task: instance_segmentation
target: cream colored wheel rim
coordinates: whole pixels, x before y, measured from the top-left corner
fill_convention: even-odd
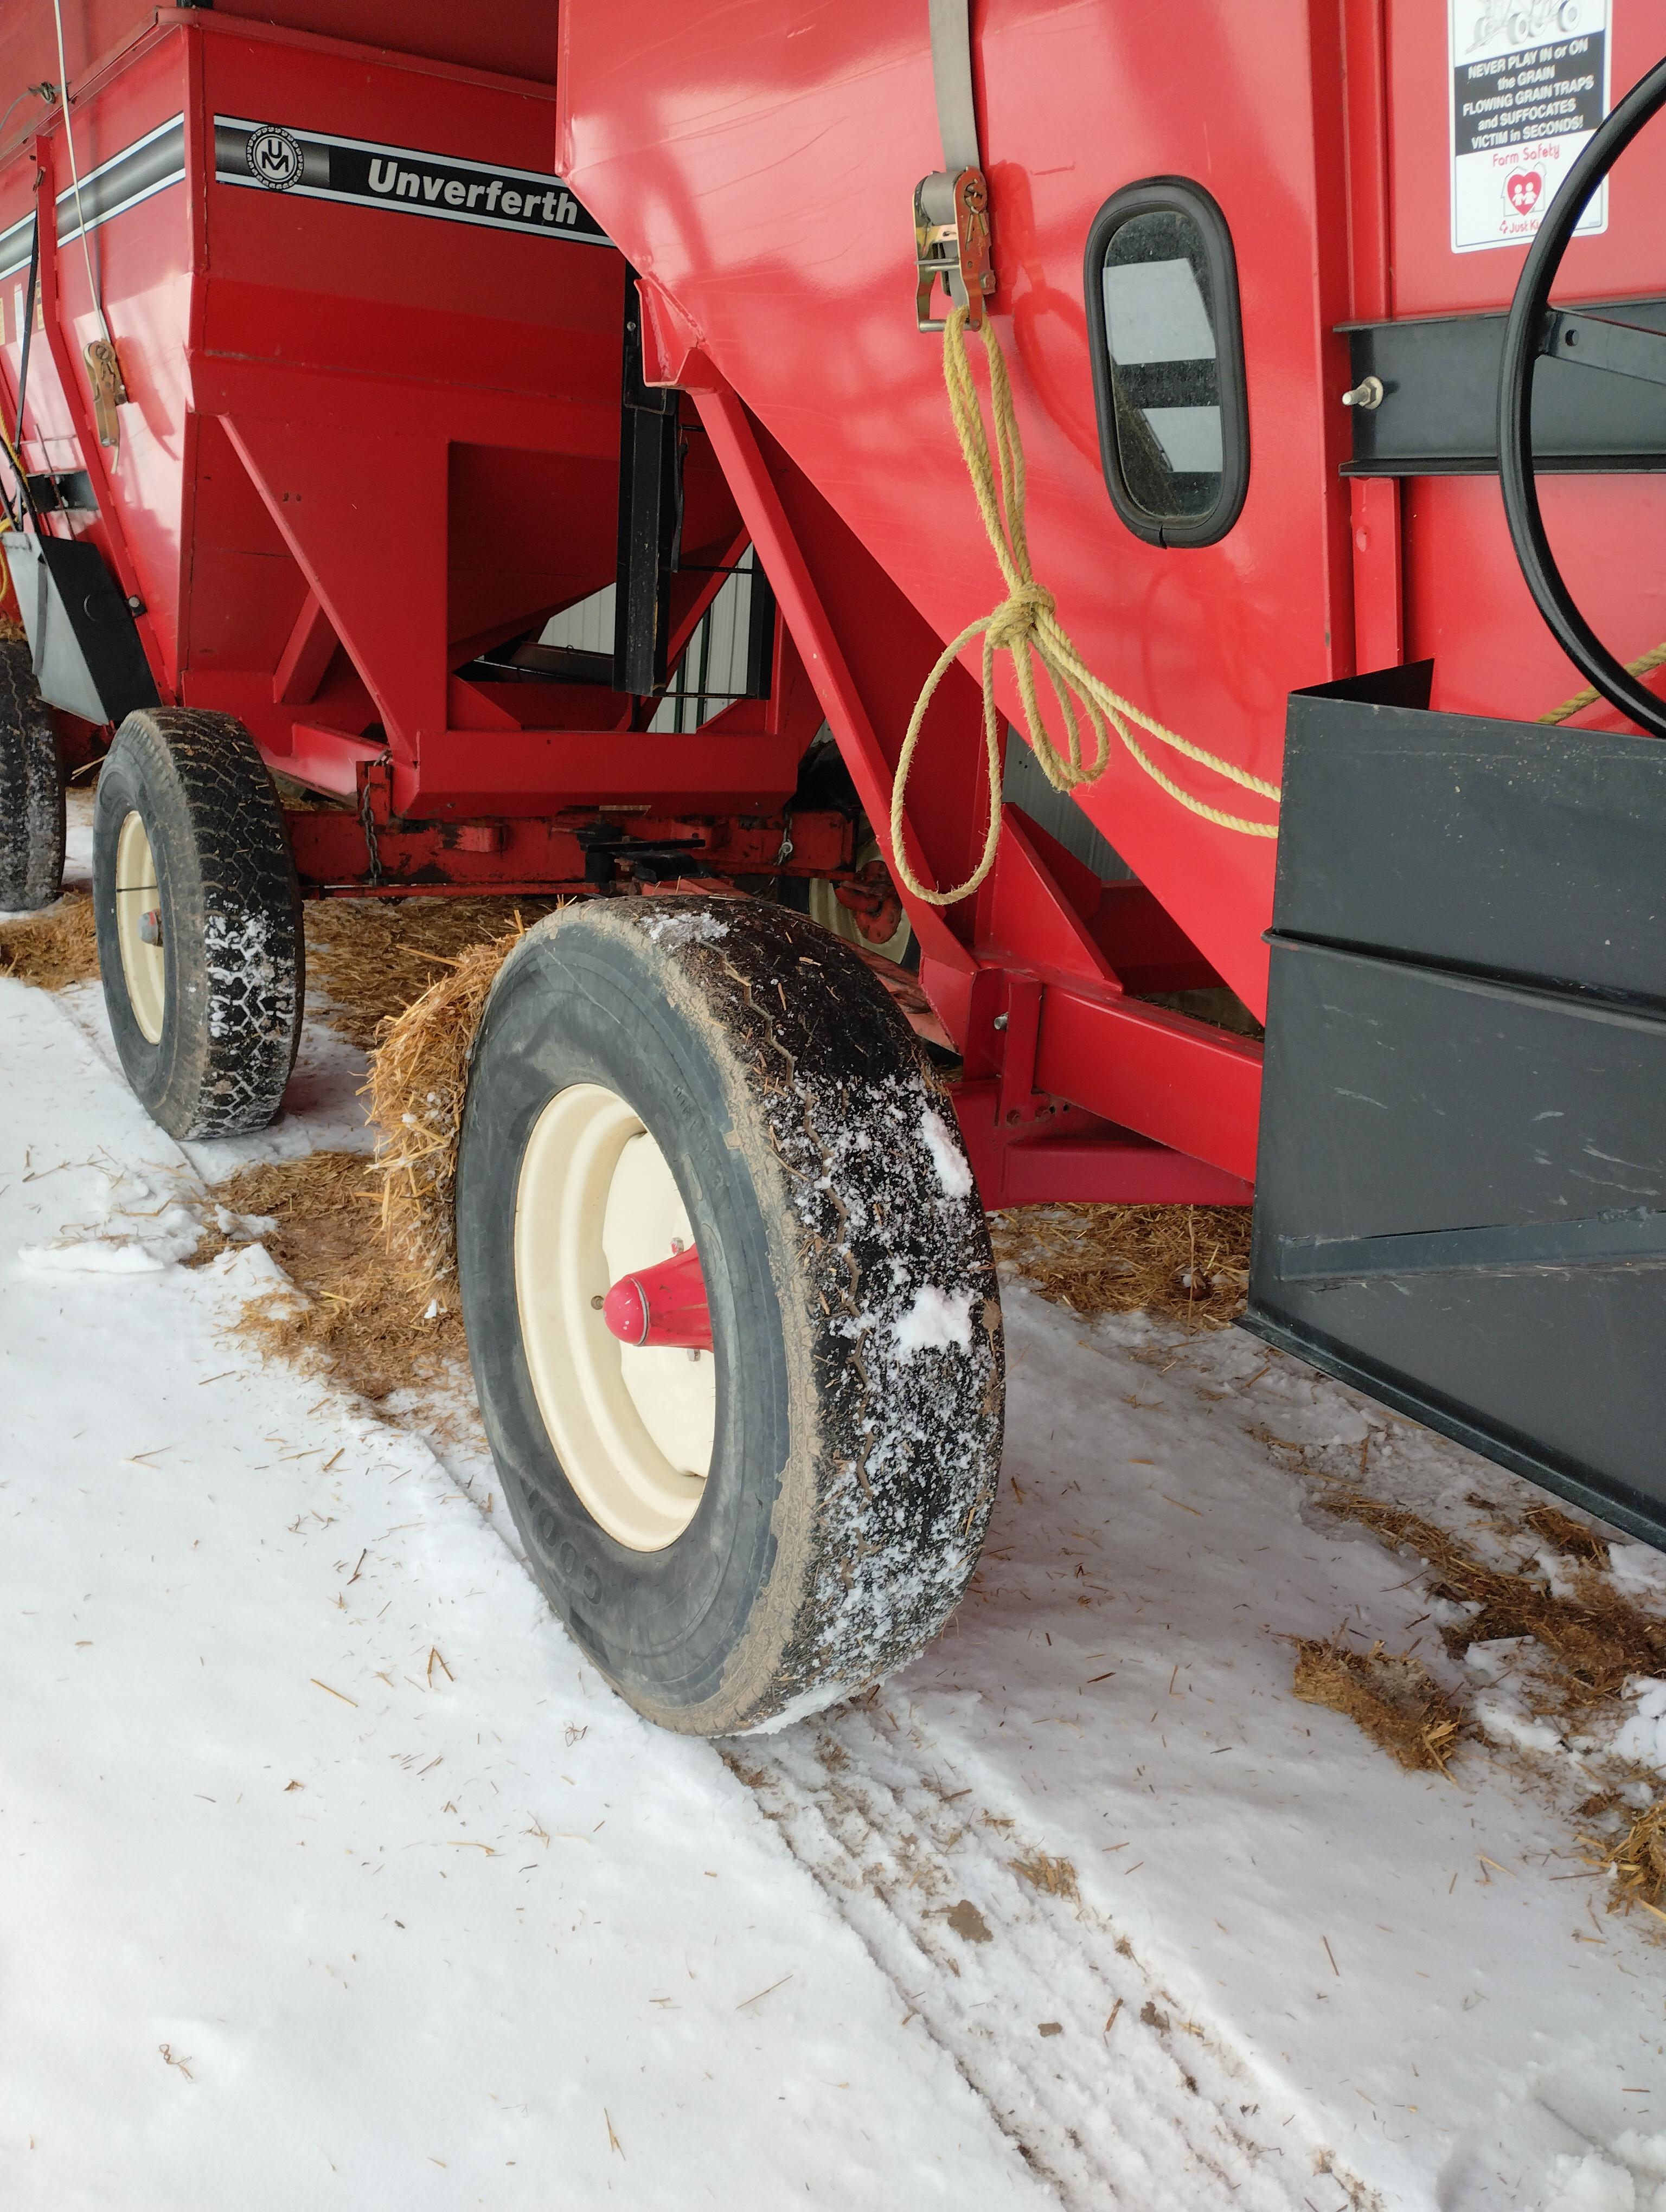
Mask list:
[[[604,1085],[581,1083],[556,1093],[535,1122],[522,1155],[514,1219],[515,1291],[522,1338],[537,1404],[564,1474],[592,1516],[617,1542],[638,1552],[662,1549],[684,1533],[699,1505],[713,1452],[716,1407],[715,1360],[712,1353],[623,1345],[608,1330],[600,1309],[605,1292],[621,1276],[657,1263],[694,1240],[669,1164],[633,1108]]]
[[[141,933],[144,914],[160,909],[160,896],[152,848],[142,815],[131,810],[124,819],[118,837],[115,866],[115,904],[118,940],[127,1000],[141,1033],[153,1046],[161,1041],[167,1002],[167,974],[163,945],[147,943]]]

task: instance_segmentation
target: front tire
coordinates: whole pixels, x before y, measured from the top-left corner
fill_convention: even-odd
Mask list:
[[[501,970],[476,1040],[461,1139],[456,1218],[462,1305],[483,1419],[534,1573],[578,1643],[623,1696],[659,1724],[708,1736],[776,1726],[854,1692],[917,1652],[959,1601],[974,1567],[997,1483],[1003,1395],[1000,1308],[987,1230],[952,1113],[892,1001],[855,955],[798,916],[762,902],[660,897],[594,902],[556,913],[527,933]],[[620,1346],[599,1310],[611,1278],[664,1257],[685,1225],[703,1271],[714,1346],[702,1391],[687,1352]],[[666,1362],[664,1390],[629,1360]]]
[[[264,1128],[277,1115],[298,1045],[305,987],[299,891],[283,814],[271,780],[248,732],[230,716],[192,709],[137,710],[123,722],[100,772],[94,817],[94,899],[100,968],[113,1040],[131,1088],[154,1119],[179,1139],[231,1135]]]
[[[0,639],[0,909],[28,910],[46,906],[58,898],[62,886],[65,837],[64,779],[62,757],[50,709],[41,702],[26,640]]]

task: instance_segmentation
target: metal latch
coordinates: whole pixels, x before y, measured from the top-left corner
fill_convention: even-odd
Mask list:
[[[967,307],[969,327],[982,329],[984,299],[996,289],[987,180],[980,167],[969,167],[951,176],[947,172],[933,173],[916,186],[914,201],[916,246],[916,325],[922,333],[945,329],[945,319],[932,317],[933,289],[939,282],[953,305]]]

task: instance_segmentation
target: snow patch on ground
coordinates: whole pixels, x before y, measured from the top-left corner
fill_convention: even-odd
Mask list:
[[[1494,1742],[1535,1752],[1555,1754],[1566,1748],[1560,1729],[1534,1713],[1516,1673],[1534,1655],[1533,1639],[1516,1637],[1470,1644],[1463,1657],[1466,1668],[1487,1687],[1474,1695],[1470,1708],[1474,1721]]]
[[[1610,1748],[1616,1756],[1630,1759],[1660,1773],[1666,1773],[1666,1681],[1645,1677],[1633,1679],[1628,1683],[1626,1695],[1634,1701],[1633,1711],[1615,1733]]]
[[[1645,2181],[1643,2193],[1639,2195],[1637,2175],[1630,2167],[1615,2165],[1597,2152],[1577,2156],[1561,2154],[1556,2159],[1545,2212],[1666,2212],[1666,2183],[1653,2188]]]
[[[64,1234],[40,1243],[26,1243],[16,1248],[19,1263],[39,1273],[126,1274],[157,1273],[191,1255],[201,1238],[203,1223],[197,1208],[169,1195],[165,1182],[90,1158],[83,1162],[65,1161],[45,1169],[26,1167],[25,1180],[67,1172],[72,1176],[79,1218],[66,1225]]]
[[[1610,1571],[1617,1585],[1626,1593],[1645,1599],[1666,1599],[1666,1554],[1648,1545],[1616,1540],[1610,1544]]]

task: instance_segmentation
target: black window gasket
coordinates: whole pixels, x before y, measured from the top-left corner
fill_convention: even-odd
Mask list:
[[[1148,543],[1171,548],[1204,546],[1225,538],[1238,519],[1247,491],[1250,466],[1247,391],[1235,255],[1229,226],[1218,204],[1202,186],[1181,177],[1158,177],[1141,180],[1118,190],[1102,206],[1090,228],[1084,260],[1084,288],[1102,464],[1108,491],[1121,520],[1134,534]],[[1104,304],[1103,273],[1104,252],[1114,233],[1134,216],[1157,211],[1179,212],[1193,221],[1202,240],[1210,283],[1218,371],[1222,446],[1221,483],[1219,496],[1205,514],[1183,518],[1156,516],[1134,498],[1123,475],[1116,435],[1116,404]]]

